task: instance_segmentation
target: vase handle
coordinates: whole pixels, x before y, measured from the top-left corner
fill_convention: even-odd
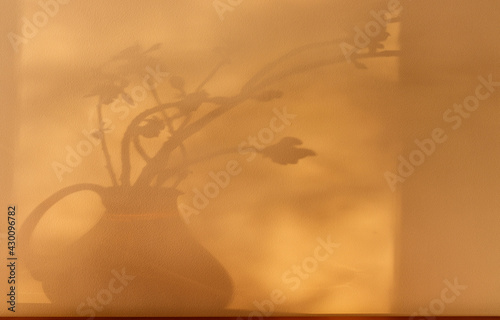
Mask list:
[[[77,192],[84,191],[93,191],[102,197],[105,187],[94,184],[77,184],[61,189],[46,199],[37,206],[27,218],[19,232],[19,248],[29,265],[29,260],[33,261],[33,258],[36,258],[35,261],[41,261],[38,259],[43,257],[34,251],[30,250],[30,243],[33,232],[38,223],[45,213],[54,205],[65,197]]]

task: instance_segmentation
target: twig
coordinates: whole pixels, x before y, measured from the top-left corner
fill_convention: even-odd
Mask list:
[[[166,109],[178,107],[180,102],[172,102],[174,103],[163,104],[146,110],[141,113],[134,118],[128,126],[124,134],[121,144],[121,157],[122,167],[120,179],[122,186],[130,186],[130,172],[131,168],[130,159],[130,145],[133,135],[136,134],[135,131],[140,123],[149,116],[155,113],[160,112]]]
[[[101,144],[103,152],[105,157],[106,163],[106,167],[107,169],[113,184],[113,186],[118,186],[118,183],[113,169],[109,152],[107,145],[105,134],[103,129],[102,108],[102,103],[100,100],[97,106],[97,110],[99,125],[99,129],[101,137]]]
[[[203,161],[211,159],[217,156],[225,155],[230,154],[237,153],[239,148],[233,147],[232,148],[228,148],[220,150],[217,151],[192,160],[188,160],[184,163],[183,164],[173,168],[169,169],[172,173],[169,177],[171,177],[178,173],[177,172],[178,170],[185,169],[192,165],[203,162]]]
[[[146,162],[150,160],[152,158],[148,156],[140,144],[139,137],[140,136],[136,135],[133,138],[133,142],[135,147],[137,151]]]
[[[198,120],[187,126],[182,130],[178,131],[175,137],[174,136],[166,142],[163,145],[157,153],[146,166],[142,170],[134,185],[139,186],[147,186],[161,169],[162,166],[172,151],[176,149],[184,140],[200,130],[207,125],[248,98],[248,96],[241,94],[232,98],[219,97],[215,98],[210,98],[205,102],[212,102],[220,105],[220,107],[211,111]]]
[[[311,70],[317,68],[332,64],[342,63],[346,61],[344,57],[340,57],[321,60],[319,61],[302,66],[293,68],[284,72],[268,78],[252,88],[255,91],[263,88],[268,86],[273,83],[289,76]],[[382,57],[396,57],[400,55],[400,51],[394,50],[388,50],[386,51],[376,52],[374,53],[356,54],[355,59],[362,59]]]
[[[243,91],[247,90],[249,87],[260,79],[264,77],[265,74],[269,72],[282,62],[291,57],[307,50],[320,47],[336,44],[346,39],[340,39],[338,40],[320,42],[309,44],[304,45],[300,47],[294,49],[283,55],[277,59],[269,63],[260,70],[250,79],[243,85],[242,90]]]
[[[302,51],[312,48],[334,43],[338,41],[325,42],[308,45],[293,50],[282,57],[269,64],[259,72],[248,82],[244,85],[244,89],[236,96],[229,98],[220,97],[207,99],[205,102],[213,102],[220,105],[220,107],[208,113],[200,119],[193,123],[177,130],[175,135],[165,142],[159,151],[151,159],[143,169],[136,181],[135,185],[143,186],[148,184],[159,172],[172,151],[181,146],[184,140],[201,129],[208,124],[240,103],[252,96],[253,92],[291,75],[328,65],[345,62],[344,57],[331,58],[308,64],[304,66],[296,67],[265,79],[256,86],[250,87],[250,85],[254,83],[267,72],[272,69],[283,60]],[[360,59],[380,57],[393,57],[399,55],[400,51],[384,51],[380,52],[363,54],[357,54],[355,58]],[[129,180],[130,163],[127,160],[127,154],[122,152],[123,166],[122,176]],[[134,121],[141,121],[143,117],[163,109],[165,105],[142,112]],[[175,105],[182,104],[182,100],[175,103]],[[126,148],[122,142],[122,151]]]
[[[223,65],[227,63],[227,62],[223,60],[224,61],[220,61],[208,75],[199,85],[196,89],[195,92],[199,92],[208,81],[210,81],[216,73]]]

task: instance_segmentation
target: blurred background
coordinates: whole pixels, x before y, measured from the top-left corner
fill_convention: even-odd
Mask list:
[[[316,156],[303,158],[295,165],[280,165],[259,156],[250,162],[240,154],[224,155],[190,167],[190,176],[177,186],[183,193],[177,203],[191,206],[196,190],[211,182],[210,171],[222,171],[230,160],[239,161],[242,169],[208,206],[190,218],[187,227],[196,239],[219,260],[234,281],[234,295],[227,308],[242,316],[256,308],[255,302],[270,299],[272,290],[282,290],[287,300],[274,306],[277,313],[327,313],[412,314],[441,296],[447,279],[468,286],[454,302],[444,304],[443,314],[498,314],[499,288],[498,189],[498,99],[496,91],[454,131],[443,119],[444,112],[474,93],[481,77],[499,79],[498,1],[439,1],[319,1],[152,1],[120,0],[59,3],[58,9],[31,38],[13,44],[11,33],[23,35],[27,18],[31,22],[42,9],[38,2],[0,0],[2,8],[1,76],[2,112],[6,123],[2,128],[2,205],[17,203],[20,225],[40,202],[61,188],[86,181],[110,187],[102,150],[97,146],[70,171],[57,176],[53,162],[64,164],[67,156],[97,125],[96,96],[86,97],[96,85],[95,71],[124,49],[139,46],[143,51],[160,42],[162,46],[151,53],[163,72],[184,78],[186,91],[193,92],[221,60],[221,53],[230,59],[203,88],[211,96],[233,96],[262,67],[294,49],[313,43],[319,44],[287,60],[280,70],[301,69],[268,87],[283,92],[282,98],[266,102],[248,100],[185,141],[187,151],[194,157],[242,143],[269,126],[275,109],[297,115],[285,129],[274,137],[272,144],[287,136],[299,138]],[[87,191],[70,196],[47,212],[35,231],[37,251],[51,253],[75,242],[98,222],[105,210],[98,196]],[[414,140],[430,138],[434,128],[443,128],[449,138],[407,179],[392,191],[385,176],[387,171],[397,173],[401,155],[405,158],[416,148]],[[106,135],[113,166],[120,168],[120,142],[128,124],[137,114],[157,104],[150,92],[143,101],[132,107],[125,103],[102,111],[114,128]],[[341,245],[294,290],[282,280],[283,274],[313,255],[319,239],[328,239]],[[31,306],[18,309],[25,316],[37,315],[36,306],[50,303],[39,282],[20,264],[18,302]],[[340,44],[357,45],[359,31],[378,21],[374,14],[392,8],[396,2],[402,13],[385,16],[392,20],[374,36],[369,36],[370,47],[360,51],[360,59],[347,63]],[[165,79],[156,89],[163,103],[178,100],[178,94]],[[50,315],[74,316],[74,306],[50,311]],[[144,163],[134,155],[132,177],[136,179]],[[152,154],[164,136],[144,146]],[[129,88],[142,84],[138,78]]]

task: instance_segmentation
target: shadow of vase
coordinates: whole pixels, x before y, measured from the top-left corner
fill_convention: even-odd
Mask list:
[[[222,265],[193,237],[179,215],[177,207],[177,198],[180,193],[173,189],[158,188],[112,187],[93,190],[99,193],[106,210],[101,219],[82,237],[55,256],[41,256],[30,250],[30,256],[26,257],[32,276],[42,282],[44,292],[53,304],[63,306],[67,310],[74,310],[80,315],[85,315],[86,309],[92,308],[101,315],[153,315],[159,312],[173,312],[178,315],[194,314],[198,312],[223,310],[231,300],[233,291],[232,282],[229,275]],[[43,203],[36,210],[46,211],[51,205],[65,196],[53,197],[51,203]],[[30,221],[31,229],[28,225],[28,240],[38,220]],[[44,214],[38,212],[39,219]]]

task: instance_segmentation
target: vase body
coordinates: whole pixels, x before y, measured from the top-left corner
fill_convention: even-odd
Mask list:
[[[229,275],[219,262],[203,247],[195,240],[178,214],[176,202],[177,195],[175,190],[161,190],[149,188],[144,190],[109,188],[102,196],[106,211],[102,218],[91,230],[56,257],[42,259],[31,266],[33,276],[42,282],[44,291],[52,303],[63,306],[69,310],[74,309],[77,315],[90,315],[93,309],[97,315],[191,315],[211,313],[224,309],[231,299],[232,285]],[[99,308],[92,305],[87,298],[95,300]]]

